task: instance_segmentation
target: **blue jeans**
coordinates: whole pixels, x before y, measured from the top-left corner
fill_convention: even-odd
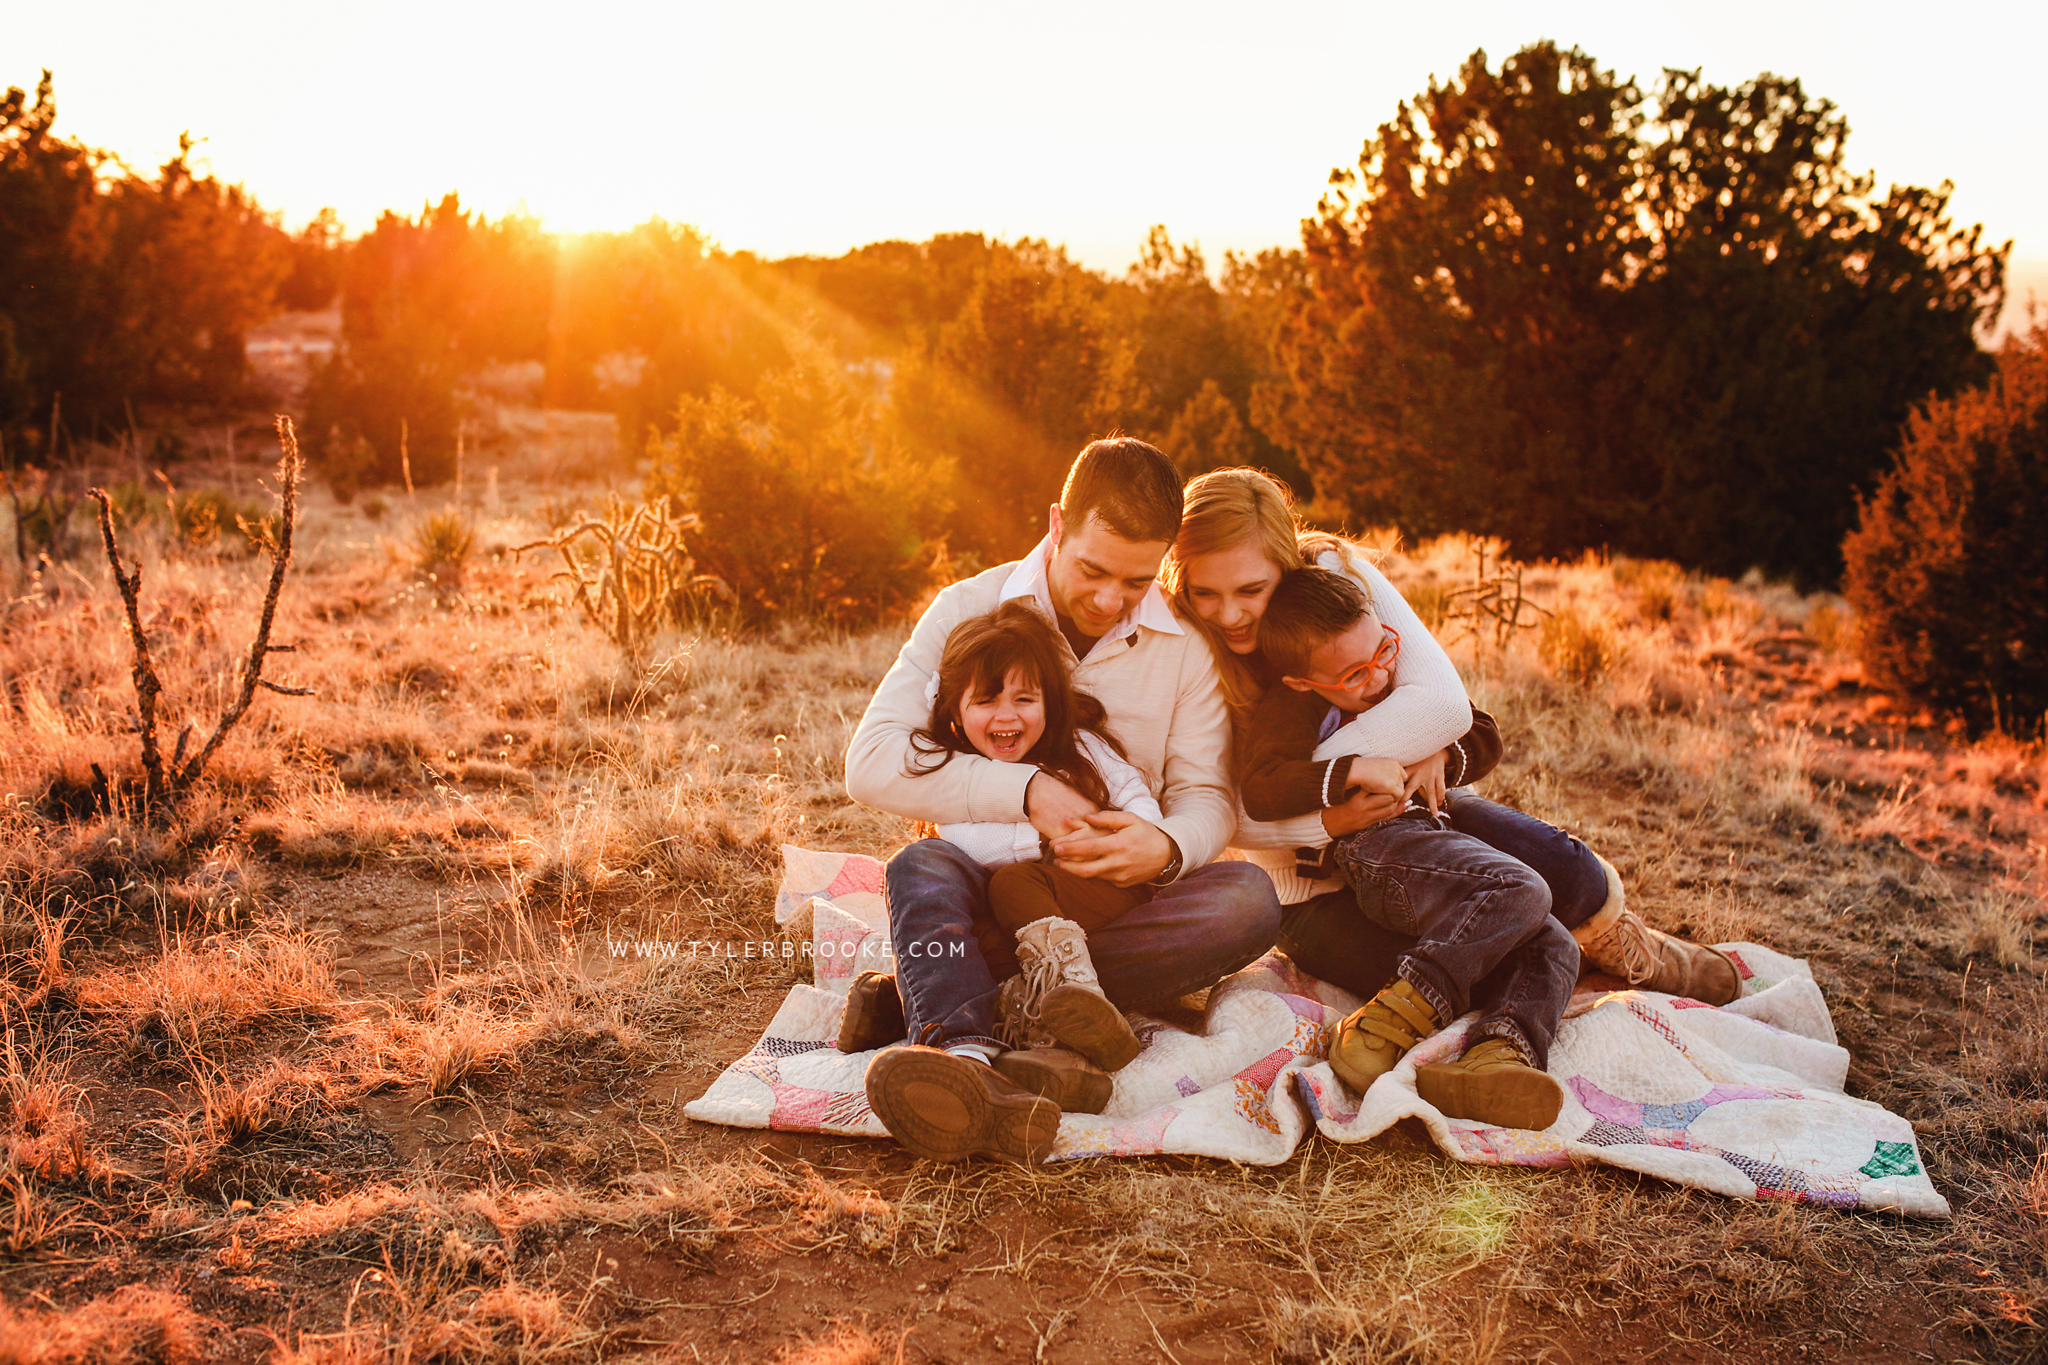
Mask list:
[[[1274,945],[1281,915],[1270,879],[1253,864],[1226,862],[1207,865],[1154,892],[1151,899],[1088,936],[1089,952],[1105,994],[1122,1009],[1150,1009],[1212,984],[1253,962]],[[945,840],[929,839],[911,844],[889,860],[885,874],[896,974],[911,1041],[939,1047],[967,1041],[1000,1045],[992,1034],[998,985],[979,948],[979,931],[995,922],[986,902],[991,871]]]
[[[1517,1041],[1541,1067],[1577,976],[1578,952],[1568,930],[1596,913],[1608,895],[1605,871],[1586,845],[1539,819],[1458,790],[1446,800],[1446,825],[1407,815],[1338,841],[1337,860],[1355,889],[1325,894],[1287,909],[1280,945],[1303,970],[1368,998],[1397,975],[1407,980],[1448,1020],[1476,1005],[1483,1011],[1478,1034],[1499,1034]]]

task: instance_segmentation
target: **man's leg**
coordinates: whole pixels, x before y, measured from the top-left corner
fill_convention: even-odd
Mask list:
[[[1150,900],[1089,935],[1088,948],[1105,993],[1124,1010],[1142,1010],[1170,1003],[1184,994],[1210,986],[1256,960],[1275,944],[1280,924],[1280,910],[1270,877],[1252,863],[1228,861],[1209,864],[1154,892]]]
[[[1461,790],[1450,793],[1443,809],[1453,828],[1474,837],[1530,867],[1540,875],[1552,894],[1551,914],[1568,930],[1590,919],[1607,901],[1609,890],[1605,869],[1589,846],[1561,829],[1528,814]]]
[[[885,873],[896,975],[910,1041],[941,1047],[970,1042],[1000,1047],[992,1032],[997,986],[977,941],[976,920],[989,920],[985,897],[990,872],[956,846],[943,840],[929,839],[911,844],[889,860]]]

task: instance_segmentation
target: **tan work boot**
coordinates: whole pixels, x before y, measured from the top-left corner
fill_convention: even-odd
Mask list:
[[[1648,926],[1627,904],[1619,872],[1603,858],[1599,859],[1607,875],[1609,894],[1600,911],[1571,931],[1586,961],[1636,987],[1694,999],[1713,1005],[1727,1004],[1742,995],[1741,976],[1732,958],[1722,950],[1689,942]]]
[[[1490,1036],[1473,1045],[1456,1061],[1419,1066],[1416,1070],[1417,1094],[1445,1115],[1504,1128],[1543,1130],[1555,1123],[1563,1103],[1563,1088],[1550,1074],[1534,1068],[1517,1045],[1504,1037]]]
[[[999,1073],[1022,1088],[1053,1101],[1064,1112],[1096,1114],[1102,1112],[1112,1095],[1113,1084],[1107,1072],[1077,1052],[1053,1046],[1006,1052],[992,1063]]]
[[[868,1067],[865,1088],[869,1105],[891,1135],[913,1153],[936,1160],[953,1161],[984,1154],[1027,1165],[1043,1163],[1056,1138],[1060,1111],[1054,1102],[1024,1090],[983,1062],[929,1047],[908,1045],[883,1050]]]
[[[1330,1048],[1329,1060],[1333,1070],[1348,1085],[1363,1094],[1375,1080],[1394,1069],[1405,1053],[1442,1026],[1433,1009],[1406,979],[1395,981],[1340,1023]]]
[[[874,1050],[905,1038],[906,1022],[898,985],[893,975],[874,971],[860,973],[849,989],[837,1045],[840,1052],[849,1054]]]
[[[1109,1072],[1117,1071],[1136,1057],[1143,1047],[1121,1011],[1104,995],[1087,949],[1085,931],[1076,923],[1059,917],[1048,917],[1026,925],[1017,932],[1017,952],[1025,984],[1022,1012],[1064,1047],[1080,1053]]]

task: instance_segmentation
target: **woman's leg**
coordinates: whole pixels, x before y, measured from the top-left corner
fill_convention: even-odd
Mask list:
[[[1416,943],[1412,935],[1401,934],[1375,923],[1361,912],[1356,895],[1347,888],[1323,893],[1306,901],[1284,908],[1278,947],[1304,972],[1368,1000],[1395,979],[1399,959]]]

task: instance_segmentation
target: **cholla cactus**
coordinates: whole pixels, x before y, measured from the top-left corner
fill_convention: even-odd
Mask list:
[[[569,583],[576,604],[623,649],[635,650],[663,628],[679,628],[699,613],[708,599],[731,602],[729,585],[715,575],[697,573],[686,537],[702,528],[695,514],[678,512],[665,498],[635,505],[613,497],[603,519],[584,518],[549,538],[518,547],[518,552],[551,547],[561,554],[565,567],[553,577]]]

